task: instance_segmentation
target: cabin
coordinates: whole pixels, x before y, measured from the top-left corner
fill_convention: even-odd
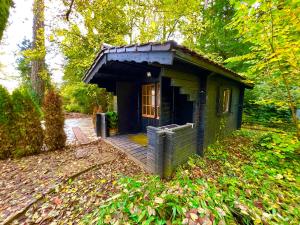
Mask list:
[[[145,149],[144,163],[148,170],[163,177],[169,176],[176,167],[185,162],[193,154],[203,155],[205,148],[218,139],[241,127],[243,107],[244,89],[253,87],[245,78],[206,57],[178,44],[174,41],[169,41],[162,43],[153,43],[139,44],[115,47],[105,47],[99,52],[91,66],[83,78],[84,83],[96,84],[110,92],[115,96],[118,119],[118,136],[129,134],[146,133],[148,138],[148,143]],[[102,129],[101,136],[107,138],[105,119],[101,118],[99,124]]]

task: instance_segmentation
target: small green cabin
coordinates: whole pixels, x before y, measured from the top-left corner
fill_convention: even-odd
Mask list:
[[[201,155],[207,145],[214,142],[218,136],[228,134],[232,131],[241,128],[244,92],[245,88],[252,88],[251,84],[247,83],[245,78],[210,59],[172,41],[162,43],[149,43],[138,45],[131,45],[115,47],[104,47],[99,53],[90,68],[86,73],[83,79],[85,83],[97,84],[100,88],[105,88],[116,97],[118,118],[119,116],[118,127],[119,134],[137,133],[146,132],[148,126],[155,127],[160,127],[172,124],[180,125],[191,124],[196,131],[196,137],[197,153]]]

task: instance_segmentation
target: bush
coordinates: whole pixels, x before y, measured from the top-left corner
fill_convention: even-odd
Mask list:
[[[45,124],[45,143],[48,149],[49,150],[53,150],[62,149],[65,145],[66,139],[66,135],[64,131],[64,116],[62,108],[62,103],[61,98],[58,93],[57,93],[53,90],[49,90],[46,94],[44,101],[44,107],[43,105]]]
[[[12,105],[11,98],[8,92],[5,88],[0,85],[0,159],[4,159],[8,157],[10,155],[13,144],[11,133],[12,129],[12,118],[13,120],[12,113]]]
[[[113,112],[108,112],[106,113],[108,124],[108,128],[113,129],[117,128],[118,126],[118,117],[117,113],[112,111]]]
[[[262,104],[245,102],[244,109],[244,115],[243,120],[245,123],[254,124],[258,124],[267,126],[272,127],[280,127],[285,126],[292,123],[291,118],[291,114],[289,109],[277,106],[276,105],[272,103],[268,104]]]
[[[12,152],[13,157],[19,157],[36,154],[40,152],[43,144],[43,130],[40,121],[39,114],[29,93],[25,90],[18,89],[13,92],[12,97],[13,108],[14,122],[14,133],[13,131],[15,146]]]

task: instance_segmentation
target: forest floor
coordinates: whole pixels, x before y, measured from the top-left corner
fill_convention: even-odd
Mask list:
[[[130,176],[144,172],[122,153],[102,141],[97,141],[90,144],[67,148],[63,151],[55,152],[48,152],[35,156],[31,156],[16,160],[10,160],[0,161],[1,172],[0,177],[0,182],[1,186],[0,193],[0,223],[25,224],[76,224],[84,214],[89,212],[97,207],[102,200],[106,199],[116,191],[115,181],[122,176]],[[18,214],[17,219],[13,219]]]
[[[216,224],[220,225],[231,224],[300,224],[300,143],[293,133],[255,125],[254,129],[249,128],[236,131],[230,136],[218,141],[207,149],[203,157],[196,156],[192,158],[175,172],[172,179],[162,180],[154,176],[149,176],[120,179],[117,184],[122,191],[115,198],[103,205],[97,210],[89,214],[84,218],[83,223],[89,224],[182,224],[195,225],[202,224],[211,225]]]
[[[9,219],[9,224],[98,224],[196,224],[279,224],[297,224],[300,220],[300,194],[299,177],[300,171],[299,144],[291,134],[283,131],[259,127],[241,130],[209,147],[204,157],[193,157],[186,164],[179,168],[170,180],[161,180],[157,177],[149,175],[117,149],[99,140],[86,145],[74,146],[59,152],[46,152],[37,156],[32,156],[16,160],[10,160],[0,161],[1,172],[0,177],[0,224]]]

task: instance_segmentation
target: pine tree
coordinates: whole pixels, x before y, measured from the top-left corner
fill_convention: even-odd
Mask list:
[[[25,90],[18,89],[13,92],[12,97],[13,106],[14,122],[14,131],[13,133],[14,137],[15,147],[12,151],[13,157],[20,157],[29,155],[38,154],[41,150],[43,143],[43,130],[40,121],[39,114],[29,93]]]
[[[66,140],[66,136],[64,130],[64,117],[61,98],[57,92],[52,89],[47,92],[44,101],[44,107],[43,105],[45,124],[45,143],[49,151],[50,150],[55,150],[62,149],[65,145]]]
[[[11,151],[13,147],[12,134],[11,136],[12,126],[12,122],[13,118],[12,113],[12,105],[11,98],[8,92],[5,88],[0,85],[0,159],[4,159],[10,156]]]
[[[0,3],[0,41],[2,38],[4,29],[5,29],[9,15],[9,11],[11,6],[12,6],[12,0],[1,0]]]

